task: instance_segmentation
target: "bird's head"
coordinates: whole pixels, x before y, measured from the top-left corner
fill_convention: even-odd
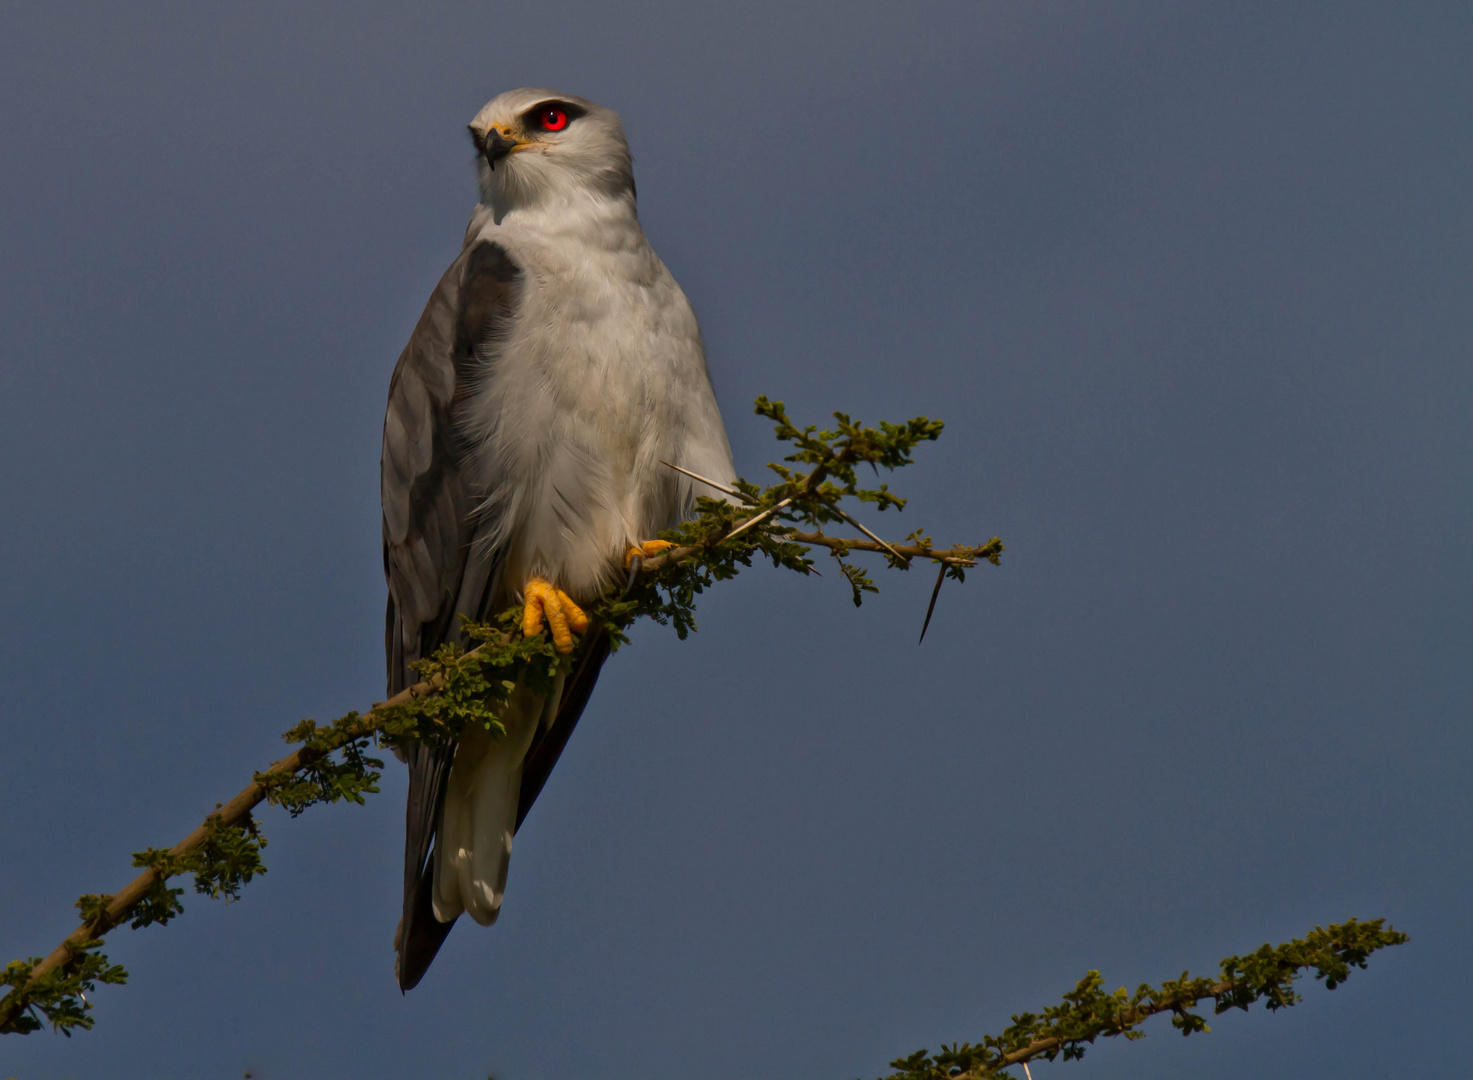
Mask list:
[[[468,126],[479,156],[479,180],[483,202],[496,209],[498,218],[510,210],[561,199],[634,197],[632,159],[618,114],[582,98],[545,89],[525,88],[504,92],[485,105]]]

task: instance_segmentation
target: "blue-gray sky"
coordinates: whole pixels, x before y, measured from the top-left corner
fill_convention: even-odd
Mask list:
[[[855,612],[835,575],[802,582],[760,568],[707,596],[694,640],[649,627],[615,660],[517,845],[501,923],[457,928],[423,986],[401,998],[390,974],[402,855],[402,772],[367,807],[264,814],[270,872],[229,908],[196,899],[174,927],[116,934],[108,951],[132,971],[130,986],[98,992],[94,1033],[4,1040],[0,1073],[26,1078],[363,1077],[839,1078],[880,1075],[889,1057],[1002,1028],[1009,1012],[1048,1004],[1091,967],[1130,987],[1349,916],[1388,916],[1415,941],[1287,1014],[1228,1015],[1188,1042],[1157,1022],[1144,1044],[1103,1046],[1035,1077],[1463,1075],[1470,946],[1473,584],[1473,11],[1465,4],[548,3],[8,5],[0,21],[0,483],[7,525],[0,533],[0,959],[47,951],[73,926],[72,898],[125,883],[130,851],[172,843],[282,750],[276,735],[306,714],[325,719],[383,695],[377,448],[388,373],[475,200],[466,121],[498,91],[531,83],[582,94],[621,110],[633,143],[645,229],[697,306],[740,471],[755,478],[775,448],[750,399],[767,392],[801,418],[942,416],[948,431],[897,484],[913,501],[891,531],[1006,540],[1005,563],[943,593],[927,643],[915,646],[930,578],[886,574],[884,595]]]

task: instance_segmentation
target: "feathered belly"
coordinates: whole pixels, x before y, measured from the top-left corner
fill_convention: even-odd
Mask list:
[[[518,316],[505,338],[489,344],[479,353],[480,374],[462,408],[462,426],[483,527],[502,560],[504,585],[514,593],[531,576],[540,574],[575,596],[586,596],[607,587],[620,576],[623,553],[679,520],[689,496],[689,483],[659,462],[683,462],[687,449],[712,441],[729,470],[729,453],[712,397],[697,325],[684,296],[646,248],[648,266],[595,251],[553,273],[530,273]]]
[[[530,576],[543,576],[575,596],[585,597],[609,587],[620,575],[622,555],[631,547],[677,521],[683,509],[679,476],[659,462],[678,459],[682,420],[656,401],[633,402],[620,389],[594,383],[560,392],[506,393],[497,404],[496,422],[471,451],[480,457],[475,473],[485,479],[478,508],[491,551],[501,556],[505,586],[514,594]]]

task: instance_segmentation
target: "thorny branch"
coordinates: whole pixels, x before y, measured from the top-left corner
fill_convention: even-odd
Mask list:
[[[933,1056],[924,1050],[890,1063],[895,1072],[883,1080],[979,1080],[1010,1077],[1003,1070],[1038,1058],[1078,1060],[1097,1038],[1119,1036],[1132,1040],[1145,1037],[1139,1026],[1152,1016],[1171,1012],[1173,1026],[1185,1036],[1211,1030],[1193,1006],[1210,999],[1217,1015],[1262,1001],[1271,1012],[1302,1001],[1292,984],[1310,969],[1331,991],[1346,980],[1352,968],[1365,968],[1370,953],[1407,942],[1409,936],[1384,925],[1384,920],[1353,920],[1323,928],[1317,927],[1303,938],[1276,946],[1264,945],[1251,955],[1226,957],[1220,964],[1220,978],[1192,978],[1186,973],[1155,988],[1143,983],[1132,996],[1122,988],[1112,993],[1104,990],[1100,972],[1090,971],[1060,1003],[1039,1014],[1025,1013],[1012,1016],[1013,1024],[999,1036],[984,1036],[981,1043],[946,1046]]]
[[[104,934],[128,921],[133,928],[167,922],[182,912],[181,889],[168,886],[170,878],[191,872],[197,892],[230,901],[264,866],[259,855],[266,842],[251,813],[264,800],[298,814],[314,804],[345,801],[360,803],[377,788],[382,762],[368,755],[373,746],[456,737],[471,723],[503,734],[497,711],[516,684],[546,688],[570,659],[559,656],[544,637],[522,638],[513,611],[493,625],[465,624],[465,636],[478,644],[468,652],[450,644],[415,665],[423,680],[363,714],[352,712],[327,726],[305,720],[283,736],[300,748],[253,777],[252,782],[175,846],[136,853],[133,864],[144,871],[115,895],[85,894],[77,902],[83,921],[48,957],[12,962],[0,975],[0,985],[12,988],[0,1001],[0,1033],[31,1033],[47,1023],[64,1034],[94,1025],[86,995],[97,983],[122,984],[128,975],[99,952]],[[590,612],[618,644],[627,640],[624,631],[641,616],[672,624],[681,638],[694,628],[694,597],[760,555],[801,574],[816,572],[806,552],[821,547],[838,561],[857,603],[876,588],[865,572],[846,560],[854,552],[883,554],[889,567],[906,570],[918,558],[940,568],[935,595],[946,576],[959,579],[982,559],[997,564],[1004,547],[999,540],[937,549],[920,529],[898,545],[884,541],[839,504],[849,498],[899,510],[905,502],[882,484],[872,490],[857,486],[856,466],[891,470],[910,464],[915,445],[938,437],[942,424],[925,418],[868,429],[837,412],[834,430],[794,427],[780,403],[758,398],[757,412],[775,422],[778,438],[795,449],[784,461],[810,466],[806,472],[772,464],[780,482],[764,488],[739,480],[731,488],[670,465],[736,501],[699,500],[695,518],[663,535],[676,546],[636,567],[624,592],[597,600]],[[1153,1014],[1170,1010],[1185,1034],[1207,1028],[1187,1007],[1212,996],[1219,1012],[1264,998],[1275,1009],[1299,1000],[1290,987],[1299,970],[1312,965],[1331,988],[1375,949],[1406,940],[1403,934],[1353,920],[1286,946],[1224,961],[1222,979],[1168,981],[1160,991],[1143,986],[1134,997],[1104,994],[1094,972],[1042,1018],[1023,1013],[1003,1035],[893,1062],[894,1080],[976,1080],[1032,1058],[1080,1057],[1085,1044],[1104,1034],[1140,1038],[1134,1028]],[[864,537],[830,537],[822,527],[842,520],[860,529]]]
[[[467,636],[482,643],[467,653],[450,646],[420,663],[421,682],[363,714],[350,713],[325,728],[306,720],[284,736],[300,748],[273,764],[172,848],[138,852],[133,861],[143,872],[116,894],[88,894],[77,901],[83,922],[48,955],[11,963],[0,975],[0,985],[12,988],[0,1001],[0,1033],[30,1032],[47,1022],[62,1033],[93,1026],[85,993],[97,983],[124,983],[127,973],[98,952],[103,936],[126,921],[135,928],[166,923],[182,911],[182,889],[168,886],[170,878],[192,872],[196,891],[229,900],[264,867],[259,854],[265,842],[250,814],[262,801],[271,801],[295,816],[313,804],[346,800],[360,803],[376,790],[382,762],[368,755],[374,742],[393,746],[408,740],[453,737],[473,722],[500,734],[496,710],[514,684],[549,685],[563,660],[543,638],[523,639],[507,618],[499,626],[466,626]],[[813,568],[804,551],[821,546],[842,560],[852,551],[882,551],[902,569],[915,556],[932,559],[958,574],[981,557],[997,563],[1001,542],[935,551],[920,532],[909,545],[889,545],[860,525],[867,538],[832,538],[817,528],[830,520],[856,521],[839,503],[848,496],[898,509],[904,503],[882,486],[872,491],[856,487],[855,465],[894,469],[910,463],[913,447],[940,434],[941,422],[918,418],[905,424],[866,428],[838,413],[836,430],[798,429],[787,418],[782,405],[761,398],[756,411],[774,421],[779,439],[794,446],[788,461],[809,464],[807,473],[773,464],[781,482],[763,489],[743,481],[722,490],[748,504],[746,517],[738,517],[732,504],[701,499],[695,519],[666,534],[678,546],[638,567],[625,593],[594,603],[592,613],[621,644],[625,629],[640,616],[673,623],[681,637],[694,628],[694,597],[715,581],[730,577],[756,553],[805,574]],[[875,589],[862,572],[845,565],[855,596]],[[811,532],[791,527],[807,523]]]
[[[9,964],[0,983],[13,988],[0,1002],[0,1033],[37,1031],[45,1020],[64,1033],[93,1025],[85,995],[97,982],[123,983],[127,973],[97,952],[105,934],[127,921],[135,928],[168,921],[182,911],[181,889],[168,886],[171,877],[193,872],[197,891],[231,900],[264,867],[259,852],[265,842],[250,814],[263,801],[273,801],[295,815],[317,802],[356,801],[375,791],[381,762],[365,755],[370,742],[453,736],[468,722],[499,729],[494,709],[515,681],[548,681],[560,661],[541,640],[519,641],[509,627],[475,629],[483,643],[464,656],[451,648],[425,662],[425,680],[363,714],[350,713],[326,729],[307,721],[286,734],[300,748],[268,768],[175,846],[138,853],[133,861],[143,872],[115,894],[88,894],[77,901],[83,922],[47,956]],[[798,451],[788,459],[813,465],[805,475],[774,465],[783,482],[764,491],[744,483],[741,498],[757,507],[741,521],[732,519],[729,505],[704,501],[697,519],[686,526],[685,543],[645,564],[634,597],[609,598],[593,612],[622,641],[624,628],[641,615],[674,622],[681,637],[693,627],[693,596],[759,551],[775,556],[773,562],[807,573],[812,568],[799,545],[826,547],[839,556],[854,550],[882,550],[883,541],[834,539],[820,534],[772,533],[777,521],[855,520],[836,505],[847,494],[898,507],[903,502],[883,492],[861,493],[853,484],[853,463],[864,462],[892,469],[908,463],[915,443],[938,435],[941,424],[923,419],[868,430],[839,415],[840,430],[821,433],[791,426],[779,404],[761,399],[757,410],[777,422],[779,438],[795,443]],[[967,565],[981,548],[940,552],[940,559]],[[995,562],[1002,545],[994,540],[984,553]],[[914,554],[932,554],[912,544]],[[838,474],[841,486],[826,482]]]

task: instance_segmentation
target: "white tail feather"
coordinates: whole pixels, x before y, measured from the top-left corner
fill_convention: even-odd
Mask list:
[[[480,924],[490,926],[497,919],[505,887],[520,794],[523,764],[536,732],[555,718],[563,685],[560,677],[553,693],[545,698],[520,688],[510,695],[501,717],[507,734],[498,738],[479,728],[463,732],[447,783],[436,839],[433,900],[434,917],[446,923],[464,912]]]

